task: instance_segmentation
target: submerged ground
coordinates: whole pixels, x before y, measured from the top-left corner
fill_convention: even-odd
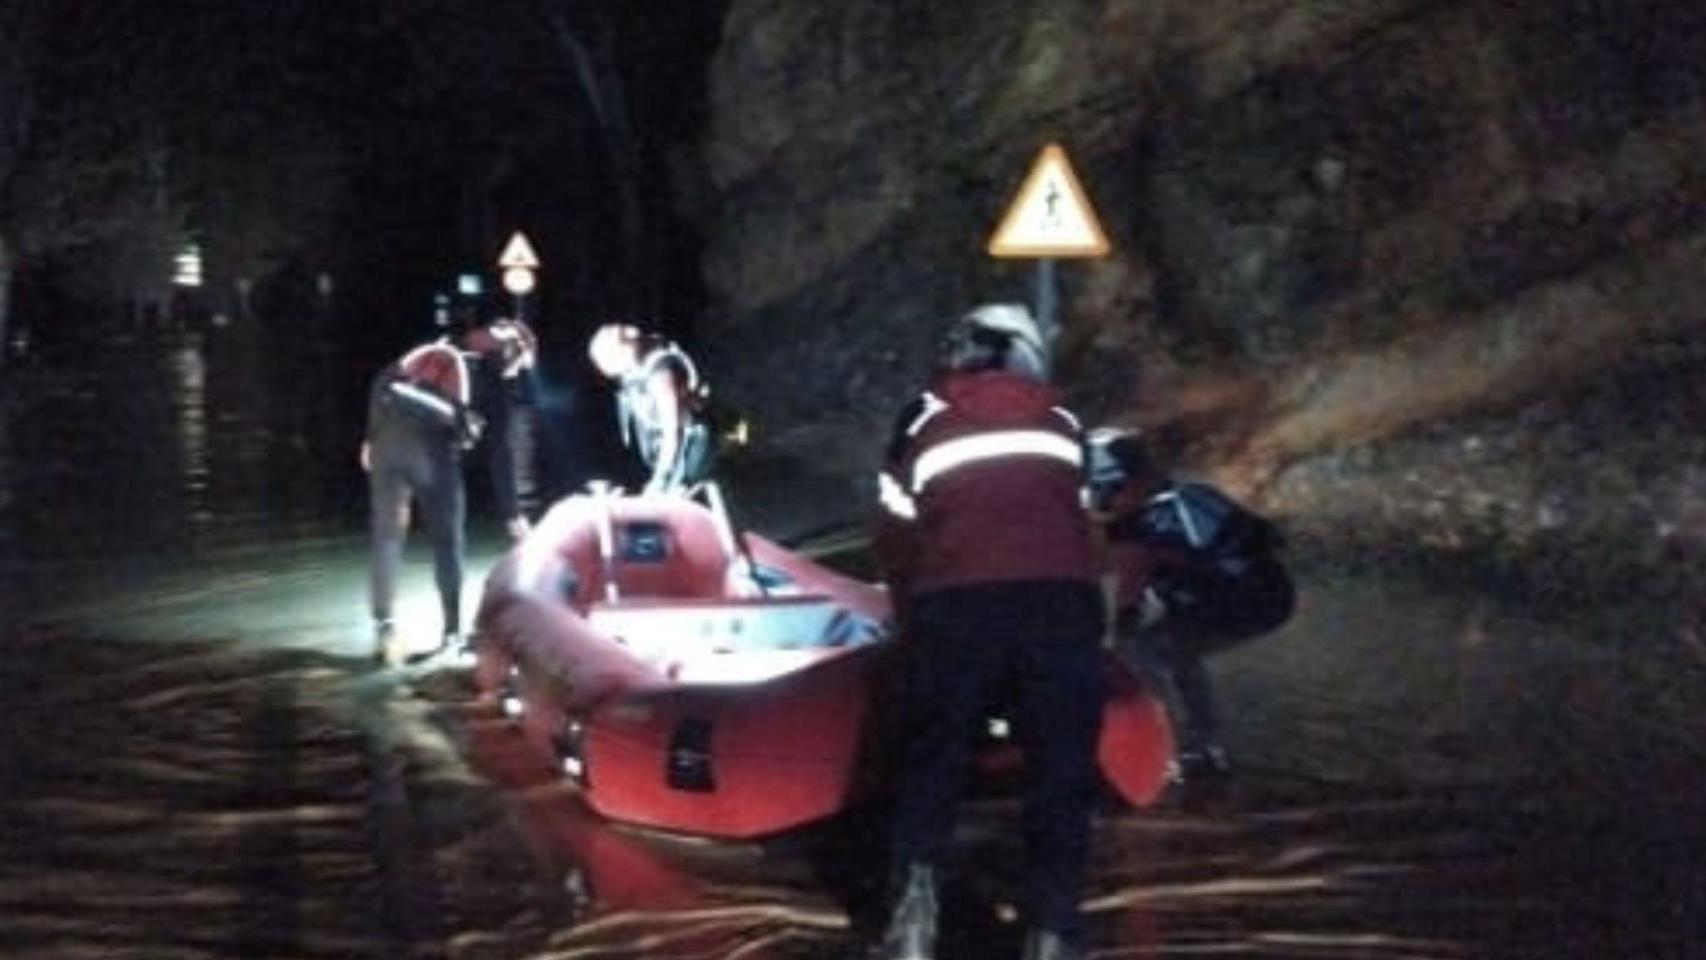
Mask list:
[[[2,556],[0,781],[0,957],[834,958],[855,944],[846,919],[874,883],[869,824],[853,821],[763,845],[704,844],[621,829],[590,815],[447,664],[377,671],[367,657],[359,512],[347,508],[339,430],[280,434],[261,409],[222,404],[216,345],[187,343],[122,356],[143,390],[107,397],[114,356],[10,380],[0,460]],[[1232,795],[1212,803],[1102,812],[1087,906],[1096,958],[1687,958],[1706,950],[1706,650],[1663,609],[1518,609],[1496,591],[1297,556],[1303,601],[1287,629],[1217,660],[1238,774]],[[1017,851],[1013,802],[993,796],[968,803],[950,901],[948,957],[1015,956],[1007,908]],[[835,519],[814,491],[771,481],[737,489],[737,506],[755,529],[783,537]],[[498,550],[495,535],[477,523],[470,593]],[[405,595],[431,607],[424,555],[417,553]]]

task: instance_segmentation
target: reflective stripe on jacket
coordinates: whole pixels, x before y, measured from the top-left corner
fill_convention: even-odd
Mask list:
[[[461,352],[445,341],[415,347],[376,376],[370,393],[369,430],[370,435],[383,421],[396,420],[414,424],[440,435],[447,441],[466,445],[471,439],[473,424],[468,403],[472,386],[467,364]]]
[[[469,373],[464,358],[456,348],[446,343],[433,343],[417,347],[409,351],[396,365],[396,377],[387,388],[398,400],[448,427],[454,427],[469,403],[471,386]]]
[[[687,431],[693,418],[692,400],[702,388],[697,369],[688,355],[671,341],[646,354],[635,368],[619,380],[617,392],[617,413],[619,434],[625,445],[636,452],[648,466],[654,466],[663,438],[663,412],[659,405],[666,403],[675,405],[678,432]],[[654,378],[661,372],[669,373],[669,391],[661,395]]]
[[[1080,426],[1047,386],[1002,370],[942,373],[898,421],[879,483],[884,516],[876,545],[893,587],[913,595],[956,585],[1022,580],[1097,579],[1096,558],[1089,519],[1081,500],[1084,455]]]

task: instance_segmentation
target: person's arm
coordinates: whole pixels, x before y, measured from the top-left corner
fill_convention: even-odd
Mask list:
[[[529,525],[519,503],[517,469],[511,425],[514,398],[498,364],[501,358],[488,356],[478,363],[476,376],[478,409],[484,420],[483,436],[485,445],[484,460],[493,497],[493,507],[512,539],[518,539],[528,533]]]
[[[482,385],[487,391],[480,409],[485,418],[486,463],[494,499],[494,505],[500,516],[507,520],[519,513],[514,453],[511,443],[510,416],[512,402],[504,382],[491,370],[482,373]]]
[[[371,436],[374,420],[378,413],[385,389],[393,377],[394,369],[389,366],[378,372],[369,385],[366,425],[358,453],[358,461],[363,472],[371,472]]]
[[[917,505],[910,488],[909,470],[911,427],[925,410],[925,403],[918,399],[901,412],[894,426],[878,478],[879,505],[872,533],[873,552],[898,612],[909,586],[918,542],[916,529]]]
[[[678,474],[678,461],[682,453],[682,436],[684,428],[681,390],[674,372],[668,369],[660,368],[651,374],[646,383],[646,389],[653,399],[659,433],[658,446],[645,492],[656,493],[666,491],[672,477]]]
[[[510,536],[518,539],[530,529],[519,503],[516,461],[506,399],[497,406],[504,411],[488,423],[486,461],[495,508]]]

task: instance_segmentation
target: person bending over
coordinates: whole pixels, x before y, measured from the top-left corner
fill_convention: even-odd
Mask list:
[[[598,329],[589,343],[589,355],[596,368],[615,384],[619,435],[625,445],[639,457],[648,472],[643,494],[683,493],[708,475],[712,453],[710,431],[701,413],[707,389],[690,357],[674,342],[627,324],[608,324]]]
[[[1272,524],[1205,483],[1177,481],[1158,465],[1136,431],[1104,429],[1092,432],[1092,497],[1106,536],[1108,569],[1114,575],[1115,641],[1117,649],[1156,689],[1166,705],[1178,740],[1175,780],[1198,796],[1218,791],[1232,770],[1222,740],[1222,718],[1206,660],[1212,655],[1278,628],[1293,613],[1294,593],[1291,578],[1274,554],[1282,540]]]
[[[479,440],[484,422],[475,408],[477,390],[491,388],[474,373],[480,364],[496,364],[500,371],[531,363],[532,341],[503,321],[471,331],[459,345],[445,338],[415,347],[377,373],[370,387],[366,429],[359,460],[368,477],[371,539],[369,594],[377,658],[395,664],[405,649],[393,622],[397,579],[414,506],[418,506],[432,547],[435,583],[441,608],[441,650],[461,643],[461,591],[465,545],[466,496],[462,467],[463,454]],[[504,510],[512,536],[525,529],[513,501]],[[503,437],[494,437],[494,447],[504,447]]]

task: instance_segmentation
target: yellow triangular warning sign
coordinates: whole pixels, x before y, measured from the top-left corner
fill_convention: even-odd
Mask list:
[[[516,231],[509,239],[498,261],[499,267],[508,268],[536,269],[541,265],[530,243],[520,231]]]
[[[1050,143],[1040,153],[988,245],[988,253],[995,257],[1031,257],[1035,258],[1100,257],[1109,253],[1109,244],[1085,192],[1073,171],[1064,151],[1058,144]]]

